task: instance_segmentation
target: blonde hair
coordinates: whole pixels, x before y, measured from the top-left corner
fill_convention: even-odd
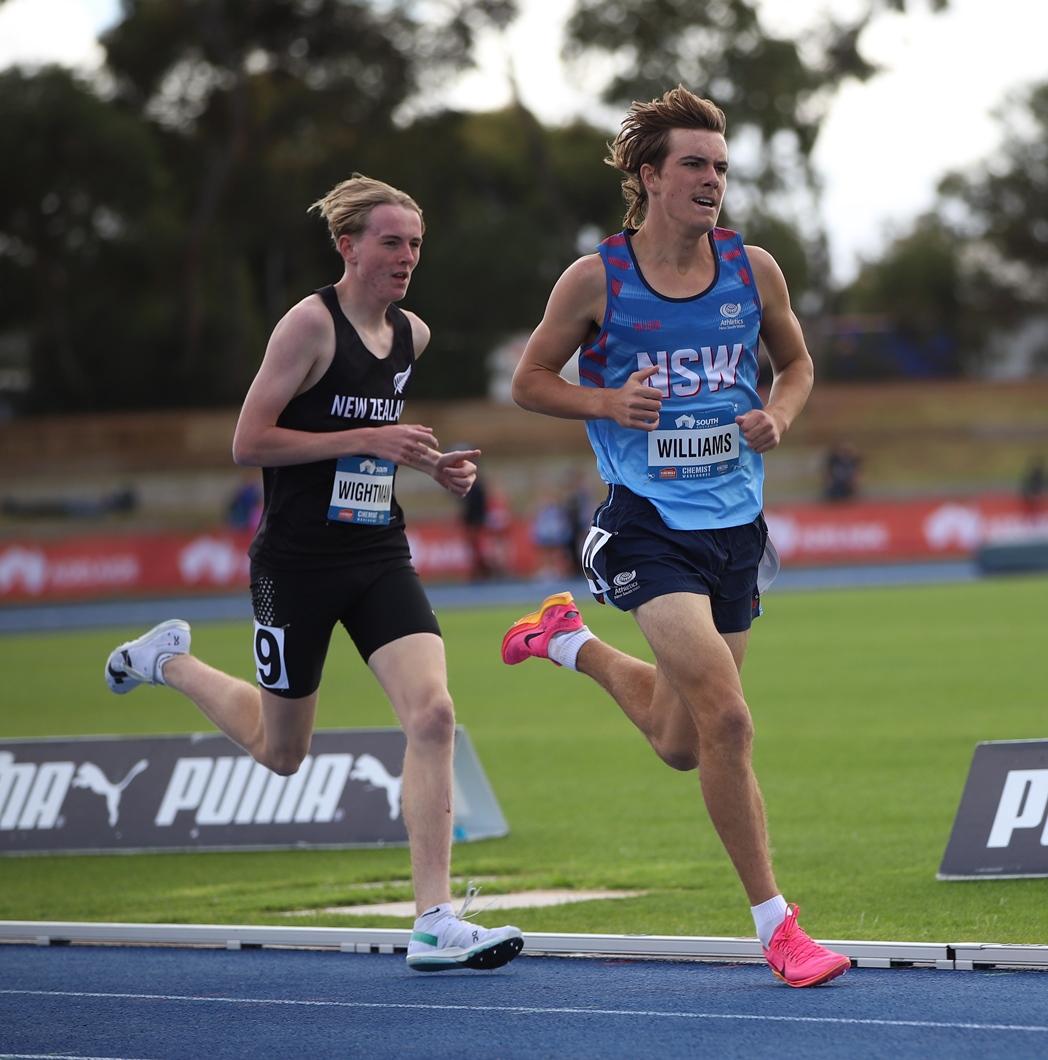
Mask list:
[[[425,225],[421,209],[409,195],[381,181],[355,172],[350,178],[338,184],[326,195],[312,204],[307,212],[318,211],[327,223],[332,240],[336,246],[341,235],[357,235],[367,229],[372,211],[378,205],[397,205],[413,210],[419,215],[424,233]]]
[[[662,100],[653,100],[649,103],[634,102],[622,122],[619,134],[609,146],[609,154],[604,162],[625,174],[622,184],[622,194],[627,207],[624,219],[624,228],[637,228],[643,220],[647,205],[647,194],[640,176],[641,167],[647,163],[658,169],[669,152],[669,133],[677,128],[706,130],[724,135],[726,123],[724,112],[710,100],[697,96],[682,85],[663,94]]]

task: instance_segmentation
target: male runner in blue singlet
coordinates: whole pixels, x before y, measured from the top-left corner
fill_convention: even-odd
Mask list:
[[[341,622],[385,692],[407,736],[401,802],[409,837],[417,917],[406,960],[417,971],[500,967],[521,952],[523,939],[517,927],[486,929],[456,917],[451,905],[449,873],[452,832],[454,709],[447,687],[444,647],[437,621],[412,564],[401,509],[392,490],[398,464],[422,470],[457,497],[465,497],[475,481],[477,449],[442,453],[430,427],[398,423],[413,368],[431,335],[422,319],[393,305],[404,297],[419,257],[424,228],[420,209],[408,195],[381,182],[355,174],[312,206],[324,217],[345,269],[341,280],[304,298],[277,323],[240,414],[232,446],[236,464],[263,467],[264,513],[250,549],[257,687],[215,670],[190,654],[190,628],[183,620],[171,619],[110,653],[105,680],[120,695],[144,683],[167,685],[187,695],[217,727],[261,763],[282,776],[295,773],[309,750],[323,665],[333,627]]]
[[[794,987],[817,985],[845,972],[851,962],[807,937],[773,877],[762,797],[751,764],[753,726],[739,677],[753,615],[759,614],[758,568],[773,558],[762,513],[763,453],[774,449],[807,400],[813,381],[812,364],[779,267],[767,251],[744,245],[739,234],[717,227],[728,167],[724,114],[714,105],[679,86],[659,100],[632,105],[607,161],[624,174],[625,229],[564,271],[514,373],[513,397],[524,409],[584,421],[608,495],[596,511],[582,556],[593,595],[633,614],[655,656],[654,666],[626,655],[592,636],[569,593],[557,593],[511,627],[502,643],[503,660],[512,665],[537,656],[589,675],[616,700],[662,760],[677,770],[697,770],[707,810],[749,898],[758,935],[774,974]],[[757,395],[758,347],[762,342],[775,373],[766,406]],[[580,383],[570,384],[559,373],[578,349]]]

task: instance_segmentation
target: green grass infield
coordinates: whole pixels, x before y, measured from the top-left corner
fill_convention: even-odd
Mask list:
[[[1048,665],[1044,613],[1048,578],[1024,576],[945,585],[766,594],[765,616],[755,624],[742,679],[756,724],[755,764],[766,802],[777,877],[787,900],[798,903],[808,933],[826,939],[1044,944],[1048,939],[1048,879],[936,881],[975,746],[980,741],[1048,738]],[[483,895],[547,888],[638,890],[642,896],[498,913],[526,931],[752,937],[748,902],[705,813],[695,774],[676,773],[661,764],[615,704],[587,678],[536,660],[508,669],[498,656],[502,633],[521,608],[442,610],[452,696],[511,828],[506,838],[456,845],[452,862],[458,896],[469,878],[483,885]],[[226,853],[0,857],[0,919],[408,927],[410,919],[330,914],[327,908],[411,898],[408,850],[399,848]],[[0,738],[204,732],[212,727],[188,701],[168,689],[143,688],[121,698],[107,692],[103,664],[114,644],[141,631],[134,628],[0,637]],[[390,706],[343,633],[336,630],[322,688],[317,728],[388,726],[394,722]],[[251,678],[250,623],[195,624],[193,653],[224,670]],[[590,628],[619,648],[649,659],[650,654],[630,616],[580,600]]]

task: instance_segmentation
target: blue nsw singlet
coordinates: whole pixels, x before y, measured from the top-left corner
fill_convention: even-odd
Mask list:
[[[602,479],[650,499],[669,528],[681,530],[718,529],[751,523],[762,510],[763,459],[747,447],[734,418],[762,405],[756,390],[761,305],[740,234],[716,227],[708,236],[715,260],[715,279],[703,293],[685,298],[664,297],[650,288],[638,268],[628,231],[610,237],[598,246],[607,276],[607,310],[597,341],[579,351],[579,377],[583,386],[620,388],[635,371],[655,365],[659,370],[647,381],[663,395],[659,426],[652,432],[621,427],[609,418],[585,422]]]

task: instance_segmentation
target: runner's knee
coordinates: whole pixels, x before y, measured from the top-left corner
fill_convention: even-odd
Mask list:
[[[402,722],[408,742],[418,742],[439,743],[452,742],[454,738],[455,718],[453,704],[449,694],[443,690],[430,696],[421,704],[402,714]]]
[[[304,747],[291,746],[265,747],[254,757],[264,766],[280,776],[289,776],[294,774],[298,771],[308,752],[308,740]]]
[[[700,713],[697,722],[703,746],[706,751],[717,749],[727,752],[751,751],[754,733],[753,721],[745,701],[740,697],[733,697],[727,700],[719,702],[713,709],[706,709]]]

